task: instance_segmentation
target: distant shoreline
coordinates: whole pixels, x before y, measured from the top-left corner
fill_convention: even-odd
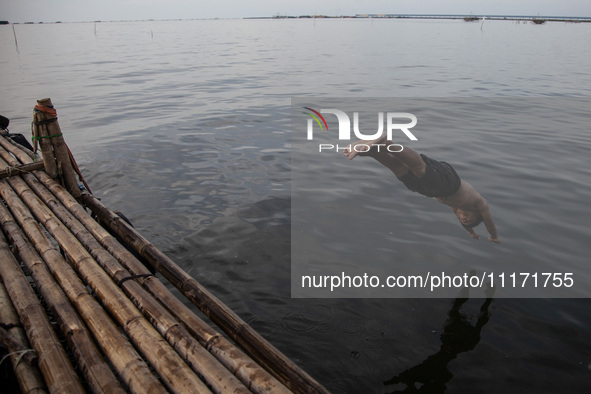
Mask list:
[[[25,21],[27,22],[18,22],[0,21],[0,25],[15,24],[13,25],[24,24],[88,23],[144,22],[171,21],[206,20],[265,20],[288,19],[419,19],[442,20],[463,20],[467,22],[472,22],[486,20],[496,20],[532,22],[538,24],[542,24],[546,22],[561,22],[580,23],[591,22],[591,17],[549,16],[505,15],[480,15],[468,14],[464,15],[436,14],[375,14],[337,15],[285,15],[277,14],[273,16],[263,16],[228,18],[200,18],[156,19],[128,20],[106,20],[84,21],[76,21],[64,22],[60,21],[48,22],[41,21],[37,22]]]
[[[426,14],[425,14],[357,14],[353,16],[302,15],[298,16],[278,15],[267,17],[247,17],[243,19],[431,19],[454,20],[463,20],[467,22],[483,20],[527,21],[531,21],[538,24],[546,22],[570,22],[574,23],[591,22],[591,17],[576,17],[554,16],[537,16],[515,15],[475,15],[471,14],[467,15]]]

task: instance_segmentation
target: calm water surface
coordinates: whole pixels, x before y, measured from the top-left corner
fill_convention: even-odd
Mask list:
[[[413,386],[426,392],[473,393],[522,392],[588,392],[591,388],[590,302],[584,299],[467,299],[290,299],[290,100],[292,96],[453,98],[458,97],[588,97],[591,93],[591,56],[587,50],[590,24],[550,23],[539,25],[500,22],[470,23],[446,21],[372,20],[221,20],[197,21],[15,25],[16,39],[9,25],[0,29],[2,99],[0,112],[11,119],[11,131],[29,133],[32,108],[38,98],[51,97],[58,110],[60,124],[91,188],[106,204],[125,213],[143,233],[295,361],[335,393],[401,392]],[[456,143],[443,143],[446,130],[439,130],[438,139],[415,146],[419,150],[446,147],[433,156],[456,163],[461,171],[490,201],[505,250],[519,250],[525,258],[541,258],[546,265],[563,259],[583,265],[588,254],[589,136],[585,130],[571,131],[566,123],[538,133],[526,132],[491,136],[475,131]],[[399,201],[403,208],[386,212],[395,218],[400,236],[423,250],[455,247],[486,255],[491,247],[483,240],[475,247],[440,206],[427,204],[391,181],[368,182],[378,196]],[[367,172],[379,178],[381,169],[368,166]],[[400,248],[411,257],[417,247]]]

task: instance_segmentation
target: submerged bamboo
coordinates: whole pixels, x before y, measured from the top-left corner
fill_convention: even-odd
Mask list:
[[[64,350],[55,334],[47,317],[34,292],[24,275],[10,250],[4,235],[0,231],[0,274],[29,339],[38,356],[39,368],[50,391],[58,393],[83,393],[84,390]]]
[[[6,347],[11,354],[11,360],[13,364],[13,369],[19,385],[20,390],[22,394],[44,394],[48,392],[45,383],[37,365],[37,357],[32,349],[24,331],[4,285],[0,280],[0,321],[6,329],[6,335],[15,345],[6,344]],[[27,357],[21,359],[22,351]]]

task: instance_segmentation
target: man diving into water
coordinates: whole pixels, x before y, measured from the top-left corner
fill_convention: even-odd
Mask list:
[[[375,140],[362,140],[350,145],[344,152],[344,156],[351,160],[357,156],[370,156],[386,167],[410,190],[429,197],[434,197],[438,202],[450,206],[462,225],[473,239],[479,239],[473,228],[483,221],[490,236],[488,241],[500,243],[495,226],[490,213],[487,201],[467,182],[460,179],[453,167],[447,163],[434,160],[409,148],[394,144],[383,135]],[[401,150],[393,152],[385,148],[392,145],[398,146]]]

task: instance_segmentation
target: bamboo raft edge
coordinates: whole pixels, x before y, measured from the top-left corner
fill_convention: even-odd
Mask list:
[[[7,348],[22,393],[73,392],[115,393],[120,392],[231,393],[329,393],[324,387],[271,344],[228,307],[152,244],[127,222],[79,184],[85,182],[64,140],[51,99],[37,100],[33,118],[33,143],[41,148],[42,162],[30,150],[5,136],[0,136],[0,296],[0,348]],[[199,311],[190,308],[171,292],[159,276],[175,286]],[[224,332],[225,337],[197,314],[202,314]]]

